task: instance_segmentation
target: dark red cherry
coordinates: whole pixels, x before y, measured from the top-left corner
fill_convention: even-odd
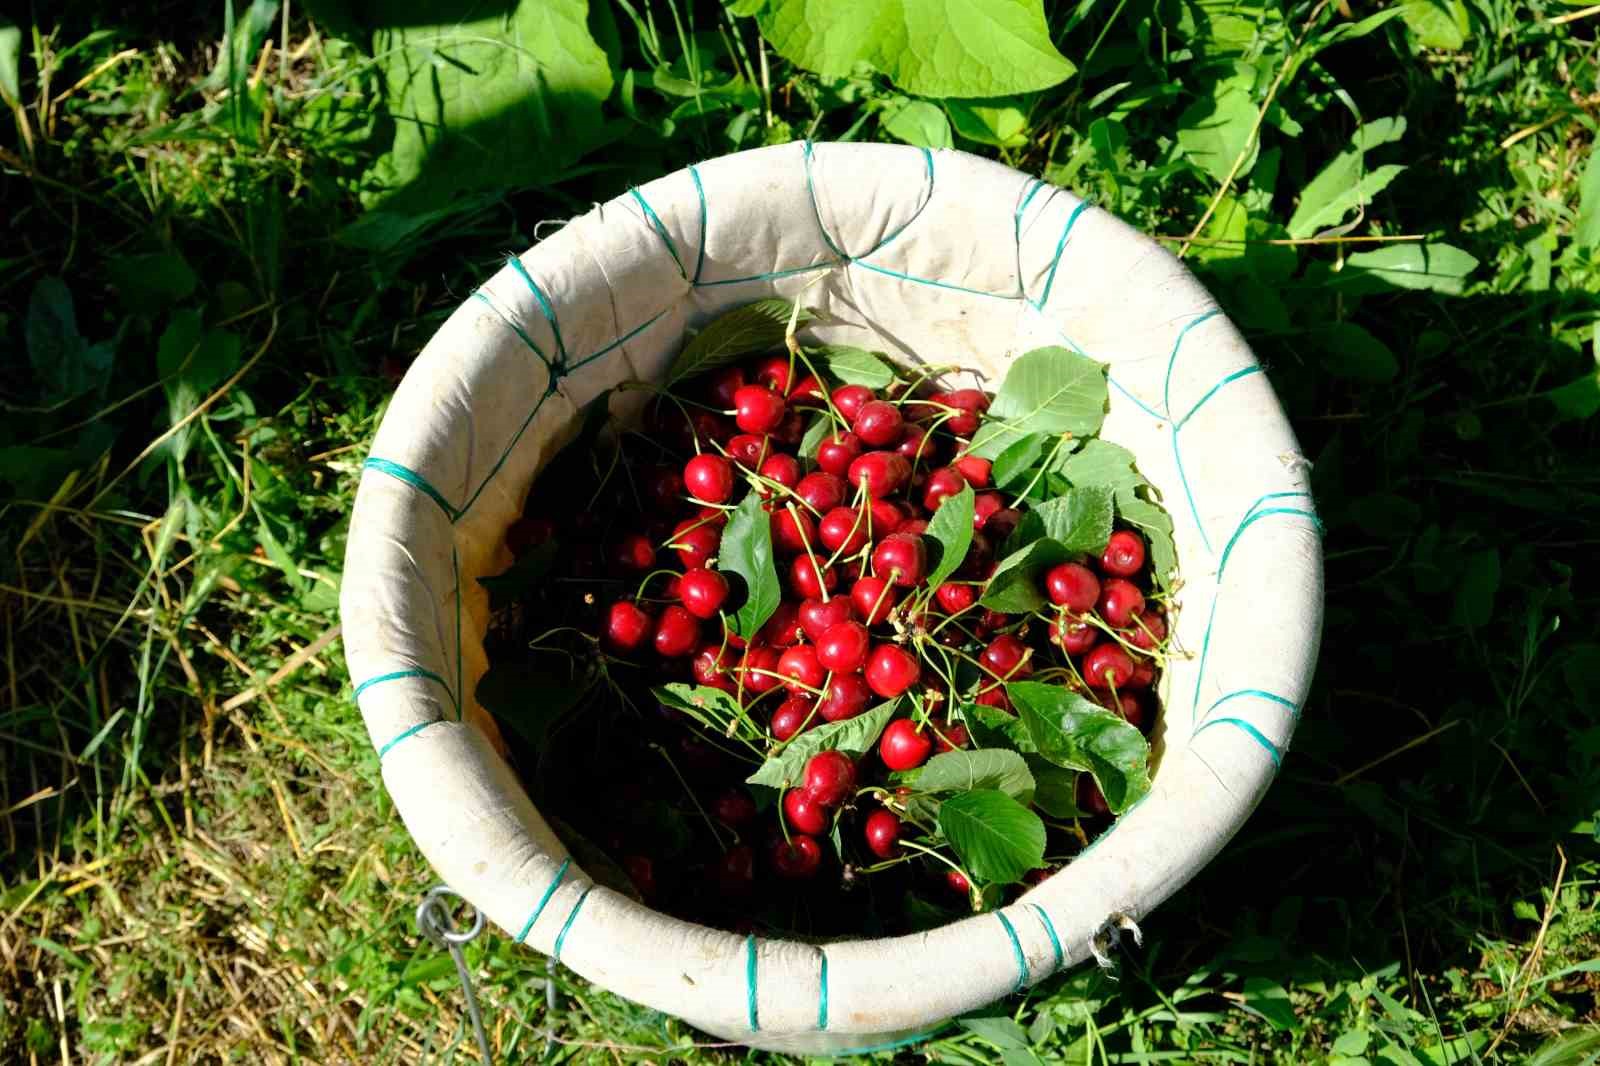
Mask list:
[[[843,503],[847,489],[845,482],[836,475],[821,471],[816,471],[804,476],[794,487],[796,495],[818,514],[824,514]]]
[[[768,456],[760,465],[759,472],[761,476],[789,488],[794,488],[802,478],[802,470],[799,462],[794,456],[784,453],[779,453]]]
[[[729,585],[726,578],[718,571],[701,568],[687,570],[677,581],[677,595],[685,609],[698,618],[707,619],[715,617],[729,594]]]
[[[892,452],[874,451],[862,454],[851,463],[848,472],[848,480],[853,486],[864,487],[869,496],[881,498],[896,492],[908,479],[910,472],[909,460]]]
[[[726,790],[719,794],[713,804],[713,812],[718,820],[731,827],[738,828],[748,824],[756,818],[758,813],[755,803],[747,790],[735,787]]]
[[[778,875],[787,879],[806,879],[815,875],[820,867],[823,856],[822,848],[814,837],[802,834],[794,834],[786,841],[780,838],[773,843],[772,858],[773,868]]]
[[[826,750],[813,755],[806,763],[804,769],[804,790],[813,801],[825,808],[836,807],[849,797],[855,788],[856,766],[849,756],[839,750]]]
[[[963,455],[954,461],[955,468],[960,471],[967,483],[975,489],[985,488],[990,482],[992,466],[991,460],[969,455]]]
[[[1089,568],[1077,563],[1068,562],[1060,564],[1048,570],[1045,576],[1045,590],[1051,602],[1076,612],[1082,612],[1092,610],[1100,597],[1101,588],[1099,580]]]
[[[822,560],[802,554],[794,557],[790,565],[789,577],[791,589],[801,598],[821,598],[825,591],[832,591],[837,585],[838,576],[833,568],[822,565]]]
[[[853,433],[841,432],[828,437],[819,444],[816,457],[818,467],[825,472],[841,477],[846,475],[850,465],[861,453],[861,445],[859,440]]]
[[[965,477],[956,467],[942,467],[929,474],[923,490],[923,507],[930,512],[936,512],[945,499],[962,491],[968,485]]]
[[[1142,569],[1146,556],[1145,542],[1139,534],[1129,531],[1119,531],[1112,534],[1107,546],[1101,555],[1101,567],[1106,573],[1120,577],[1132,577]]]
[[[872,557],[873,572],[876,576],[888,579],[903,587],[912,587],[920,584],[926,573],[926,546],[921,536],[905,532],[897,532],[884,538],[874,550]]]
[[[899,408],[885,401],[873,400],[862,405],[852,420],[852,430],[863,443],[871,447],[887,447],[896,444],[901,438],[903,431],[903,419]]]
[[[1127,685],[1134,672],[1134,665],[1130,656],[1117,643],[1101,643],[1091,649],[1084,658],[1082,670],[1085,680],[1092,686],[1098,688],[1121,688]]]
[[[990,492],[981,492],[975,497],[974,528],[978,530],[984,530],[989,518],[1005,507],[1003,499],[998,493]]]
[[[883,859],[893,859],[900,851],[898,843],[901,829],[901,820],[891,812],[881,809],[873,812],[867,817],[863,830],[866,846],[877,857]]]
[[[1100,615],[1112,626],[1118,628],[1126,627],[1143,611],[1145,603],[1142,592],[1133,583],[1121,578],[1112,578],[1103,583],[1097,605]]]
[[[867,544],[866,519],[854,508],[840,506],[826,512],[818,526],[818,536],[828,551],[854,554]]]
[[[700,631],[699,620],[681,606],[675,604],[664,608],[658,621],[654,641],[654,646],[659,655],[670,658],[688,655],[699,643]]]
[[[685,465],[683,479],[687,491],[696,499],[706,503],[722,503],[727,501],[732,494],[734,483],[734,474],[731,462],[723,456],[709,453],[703,453],[692,458]]]
[[[720,530],[715,524],[697,518],[683,520],[675,526],[672,538],[668,546],[675,550],[682,565],[687,569],[703,568],[716,553],[720,544]]]
[[[911,720],[902,718],[890,722],[879,741],[878,749],[880,758],[886,767],[892,771],[910,770],[922,765],[932,753],[934,741],[930,733],[924,730],[919,730]]]
[[[802,632],[799,621],[797,604],[785,601],[780,603],[771,616],[758,632],[758,639],[775,647],[782,648],[791,646],[801,640]]]
[[[940,585],[935,591],[935,597],[942,609],[951,614],[959,613],[972,607],[977,602],[977,587],[971,584],[947,582]]]
[[[1028,676],[1033,672],[1029,659],[1029,649],[1015,635],[1001,634],[993,639],[979,655],[980,662],[993,676],[1002,681],[1019,680]]]
[[[691,674],[698,685],[713,687],[729,692],[736,691],[736,683],[731,675],[735,658],[730,647],[726,648],[715,642],[707,642],[699,648],[691,661]]]
[[[836,674],[828,682],[825,694],[817,704],[817,713],[824,720],[831,723],[855,717],[865,710],[871,699],[872,692],[864,676],[858,673]]]
[[[1088,622],[1071,614],[1062,614],[1051,622],[1049,633],[1050,640],[1069,655],[1080,655],[1090,650],[1099,641],[1099,630]]]
[[[897,597],[894,587],[883,577],[871,576],[858,579],[851,588],[850,597],[856,613],[867,625],[875,625],[885,620],[895,604]]]
[[[807,644],[798,644],[783,651],[777,665],[777,672],[784,680],[785,686],[792,692],[801,692],[820,688],[825,680],[827,672],[821,663],[815,646]]]
[[[869,648],[870,639],[866,627],[855,621],[841,621],[829,627],[816,644],[816,658],[825,670],[846,673],[861,670],[865,664]],[[834,599],[849,603],[845,597],[834,597]]]
[[[866,681],[873,692],[886,700],[900,695],[913,686],[920,677],[920,667],[915,657],[898,645],[882,644],[872,650],[865,672]]]
[[[749,434],[740,434],[731,438],[726,445],[729,457],[743,469],[757,470],[771,450],[769,437]]]
[[[798,609],[799,624],[807,637],[814,642],[820,641],[824,633],[833,626],[850,620],[853,614],[852,603],[848,596],[835,596],[824,602],[819,599],[808,599],[802,602]]]
[[[1127,631],[1127,640],[1137,648],[1148,651],[1157,647],[1167,634],[1166,622],[1163,616],[1147,608],[1139,614]]]
[[[758,382],[780,394],[788,394],[791,375],[790,357],[775,355],[761,360],[757,363],[751,376]]]
[[[789,696],[774,710],[769,725],[773,737],[779,741],[786,741],[795,735],[810,722],[816,720],[818,716],[813,712],[812,697],[808,694],[795,694]]]
[[[791,828],[799,833],[816,835],[826,832],[830,822],[828,811],[821,805],[816,803],[804,789],[791,789],[783,795],[783,808],[786,819]]]
[[[605,635],[607,645],[615,651],[629,653],[637,650],[653,638],[654,624],[650,616],[635,604],[629,601],[617,601],[610,606],[607,617]]]
[[[649,538],[639,533],[625,534],[613,547],[612,560],[620,570],[642,572],[651,568],[655,560],[655,549]]]
[[[863,405],[875,399],[874,393],[866,386],[858,385],[844,385],[834,390],[830,396],[834,405],[846,420],[853,421]]]
[[[747,648],[742,659],[740,670],[742,687],[753,694],[760,695],[777,688],[783,680],[779,673],[781,653],[775,648],[763,645]]]
[[[815,551],[819,541],[818,529],[809,512],[797,507],[778,509],[771,519],[771,536],[776,551],[782,554],[796,554],[805,552],[808,545]]]
[[[738,897],[746,895],[751,891],[754,880],[754,851],[747,845],[740,844],[728,849],[718,864],[716,874],[717,881],[723,893],[728,896]]]
[[[747,383],[742,367],[734,366],[727,366],[707,374],[708,393],[710,398],[719,408],[731,408],[735,406],[735,393]]]

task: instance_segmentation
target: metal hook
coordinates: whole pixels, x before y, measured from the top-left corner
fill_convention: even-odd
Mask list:
[[[471,924],[464,929],[457,926],[453,914],[453,900],[467,901],[447,885],[438,885],[428,891],[417,907],[415,919],[418,930],[428,941],[450,953],[464,991],[470,1019],[484,1066],[492,1066],[492,1058],[469,969],[466,964],[462,946],[476,939],[486,926],[483,912],[468,904],[472,914]]]

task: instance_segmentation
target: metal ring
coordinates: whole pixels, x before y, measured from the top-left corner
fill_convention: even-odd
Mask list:
[[[428,890],[416,911],[416,924],[423,935],[440,946],[467,944],[477,938],[485,927],[484,914],[447,885],[440,885]],[[471,911],[472,917],[469,927],[464,930],[456,926],[452,911],[452,905],[445,897],[452,897],[465,903]]]

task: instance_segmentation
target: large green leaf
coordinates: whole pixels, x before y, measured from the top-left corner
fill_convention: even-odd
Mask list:
[[[972,738],[980,748],[997,748],[1012,749],[1027,755],[1036,753],[1036,748],[1024,725],[1014,713],[998,708],[966,701],[962,708],[962,714]]]
[[[1459,294],[1465,289],[1466,277],[1478,266],[1478,260],[1465,250],[1442,242],[1414,243],[1391,244],[1373,251],[1355,253],[1349,256],[1341,276],[1370,288],[1391,287]]]
[[[1404,0],[1401,7],[1406,24],[1421,45],[1428,48],[1452,51],[1461,49],[1472,31],[1466,5],[1460,0]]]
[[[876,743],[898,706],[898,700],[890,700],[853,718],[816,727],[798,735],[767,760],[747,779],[747,783],[779,788],[793,787],[802,779],[805,764],[813,755],[826,750],[839,750],[852,755],[862,755]]]
[[[0,102],[9,107],[20,105],[21,100],[20,81],[21,28],[9,17],[0,16]]]
[[[793,309],[791,302],[781,299],[771,298],[756,301],[725,312],[692,337],[673,362],[667,374],[668,386],[690,376],[710,371],[748,355],[772,349],[783,343]],[[802,308],[797,322],[804,323],[815,317]]]
[[[721,538],[717,569],[739,575],[747,589],[746,599],[730,619],[729,628],[742,638],[750,639],[773,614],[782,598],[771,541],[770,516],[763,507],[761,498],[752,492],[733,511]]]
[[[106,273],[126,309],[134,313],[144,313],[169,306],[190,296],[198,286],[198,277],[181,254],[172,251],[130,255],[109,260],[106,264]]]
[[[885,362],[881,355],[848,345],[825,345],[814,352],[825,371],[844,383],[861,385],[874,389],[886,389],[895,379],[894,370]]]
[[[963,866],[979,881],[1000,884],[1015,883],[1031,870],[1042,865],[1046,836],[1044,825],[1037,815],[1003,792],[991,789],[979,789],[960,794],[942,802],[939,813],[939,825]]]
[[[913,787],[924,792],[967,791],[975,789],[997,789],[1024,804],[1031,802],[1035,788],[1034,778],[1022,756],[1016,752],[1002,749],[980,749],[976,750],[953,750],[936,755],[925,764],[914,779]]]
[[[974,530],[975,494],[970,485],[964,485],[961,491],[942,500],[932,519],[928,523],[925,535],[938,546],[939,554],[931,568],[927,580],[928,587],[935,588],[949,577],[964,560],[971,545]]]
[[[522,0],[512,3],[479,0],[441,10],[424,0],[400,0],[377,13],[383,27],[373,37],[373,52],[395,129],[391,149],[375,163],[369,175],[377,190],[371,199],[405,211],[437,208],[459,191],[495,187],[523,187],[552,182],[601,141],[605,127],[600,106],[612,90],[611,64],[588,30],[588,0]]]
[[[1087,485],[1082,487],[1075,487],[1064,495],[1040,503],[1032,512],[1042,523],[1044,536],[1057,542],[1067,553],[1097,552],[1104,548],[1110,538],[1113,521],[1113,490],[1104,485]]]
[[[167,397],[171,424],[177,425],[195,409],[211,389],[220,383],[239,366],[242,355],[242,345],[238,334],[222,329],[203,330],[199,312],[184,309],[174,312],[157,344],[157,369]],[[169,442],[172,455],[181,462],[186,454],[194,427],[190,425],[179,431]]]
[[[857,63],[864,62],[888,76],[903,92],[930,97],[992,97],[1045,89],[1066,80],[1077,68],[1052,44],[1041,0],[770,0],[757,17],[763,35],[783,57],[829,78],[850,77]]]
[[[1025,756],[1025,761],[1035,781],[1034,806],[1054,818],[1069,818],[1083,814],[1077,805],[1076,794],[1079,772],[1066,769],[1050,762],[1042,756],[1033,754]]]
[[[1318,341],[1325,351],[1322,366],[1331,374],[1338,377],[1374,384],[1380,384],[1394,379],[1399,374],[1399,364],[1395,355],[1382,341],[1360,326],[1348,321],[1325,325],[1318,334]]]
[[[956,133],[968,140],[997,147],[1018,147],[1027,143],[1028,112],[1026,99],[952,100],[946,104],[946,110]]]
[[[1176,564],[1172,519],[1165,510],[1141,494],[1154,491],[1135,468],[1133,453],[1119,446],[1097,438],[1084,442],[1083,448],[1053,466],[1076,488],[1096,486],[1110,489],[1114,494],[1117,515],[1126,523],[1137,527],[1147,540],[1156,580],[1164,587]]]
[[[1219,182],[1225,181],[1231,172],[1237,177],[1248,173],[1259,149],[1259,139],[1253,142],[1251,136],[1258,115],[1258,106],[1252,93],[1254,70],[1242,64],[1233,76],[1212,82],[1209,95],[1195,102],[1179,116],[1177,138],[1186,158]],[[1232,169],[1242,153],[1244,158],[1237,171]]]
[[[1041,457],[1050,438],[1045,434],[1029,434],[1015,440],[992,458],[991,477],[996,488],[1003,490],[1025,483],[1032,473],[1032,469]]]
[[[1006,692],[1043,758],[1067,769],[1085,770],[1093,774],[1112,811],[1120,814],[1149,791],[1149,745],[1139,730],[1119,716],[1060,686],[1032,681],[1007,683]]]
[[[1578,216],[1572,232],[1573,241],[1580,247],[1600,252],[1600,151],[1591,151],[1579,184],[1580,195]]]
[[[900,97],[887,105],[880,116],[880,122],[885,132],[895,139],[915,146],[929,148],[949,148],[954,145],[950,122],[943,110],[931,102]]]
[[[1406,131],[1406,121],[1402,116],[1376,119],[1359,127],[1353,136],[1350,145],[1325,166],[1302,190],[1299,203],[1288,224],[1289,235],[1296,238],[1309,237],[1324,229],[1338,225],[1352,211],[1371,202],[1372,198],[1392,181],[1404,167],[1389,164],[1368,170],[1365,161],[1365,152],[1400,139]]]
[[[990,578],[979,602],[983,606],[1006,613],[1025,613],[1041,609],[1046,601],[1034,581],[1038,570],[1069,560],[1074,555],[1058,543],[1043,537],[1002,558]]]
[[[1062,347],[1047,347],[1033,350],[1013,360],[990,406],[989,416],[973,439],[969,452],[991,460],[1019,439],[1034,433],[1091,436],[1099,431],[1108,398],[1106,365]]]
[[[31,292],[24,331],[29,360],[41,389],[36,395],[36,402],[55,404],[104,387],[110,374],[114,353],[111,344],[90,344],[78,329],[73,297],[65,282],[57,276],[47,276],[38,281]]]

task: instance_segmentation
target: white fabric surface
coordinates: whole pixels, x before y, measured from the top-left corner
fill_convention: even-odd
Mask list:
[[[1198,282],[1161,246],[1070,193],[976,156],[885,145],[793,144],[714,159],[596,208],[502,268],[440,328],[403,381],[380,429],[355,504],[341,604],[348,664],[387,785],[410,832],[440,875],[508,934],[550,953],[588,980],[722,1037],[782,1051],[841,1052],[910,1038],[1014,991],[1021,975],[1006,921],[982,914],[927,934],[817,946],[759,939],[752,995],[747,939],[674,920],[591,883],[573,864],[550,890],[566,854],[497,752],[498,732],[471,695],[484,670],[488,598],[475,579],[510,565],[502,539],[545,462],[574,430],[573,413],[602,390],[634,377],[660,377],[690,328],[755,298],[799,295],[821,314],[808,340],[863,344],[906,362],[959,363],[992,389],[1011,357],[1044,344],[1068,345],[1109,364],[1113,387],[1103,436],[1131,449],[1174,518],[1182,582],[1175,634],[1182,650],[1164,676],[1154,792],[1087,853],[1003,913],[1024,955],[1029,983],[1057,969],[1052,927],[1070,965],[1088,958],[1090,939],[1111,913],[1143,919],[1212,858],[1261,799],[1287,746],[1315,664],[1322,614],[1321,548],[1308,490],[1308,466],[1251,351]],[[827,951],[827,1027],[819,1027],[822,950]],[[555,382],[529,344],[572,369]]]

